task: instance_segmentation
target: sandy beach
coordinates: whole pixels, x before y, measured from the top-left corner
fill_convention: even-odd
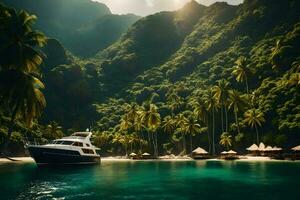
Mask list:
[[[246,156],[240,156],[240,159],[235,161],[284,161],[282,160],[275,160],[268,157],[264,157]],[[167,158],[166,156],[162,156],[158,159],[154,159],[157,161],[192,161],[193,159],[189,157],[186,156],[182,157],[173,157]],[[101,160],[105,162],[110,161],[118,161],[120,162],[125,161],[123,162],[130,161],[142,161],[140,160],[135,160],[129,159],[124,156],[118,156],[116,157],[102,157]],[[11,158],[17,160],[17,161],[13,163],[19,163],[34,162],[33,158],[29,157],[13,157]],[[5,158],[0,158],[0,163],[5,163],[14,162]],[[207,160],[225,161],[222,159],[217,159],[209,159]],[[151,161],[151,159],[149,160],[141,160],[144,161]]]
[[[34,162],[33,158],[29,157],[12,157],[12,159],[17,160],[16,162],[8,160],[7,158],[0,158],[0,163],[8,162],[12,162],[16,163],[20,162],[24,163],[25,162]]]

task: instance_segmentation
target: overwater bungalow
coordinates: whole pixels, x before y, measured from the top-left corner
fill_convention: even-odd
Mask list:
[[[197,160],[202,159],[208,159],[211,157],[209,156],[207,151],[200,147],[197,147],[194,151],[193,149],[191,156],[192,158]]]

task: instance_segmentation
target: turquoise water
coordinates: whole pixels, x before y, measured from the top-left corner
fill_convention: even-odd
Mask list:
[[[124,161],[120,162],[114,161],[104,161],[98,166],[51,168],[37,168],[33,163],[21,164],[0,164],[0,199],[101,199],[105,200],[116,199],[133,199],[150,200],[154,199],[177,200],[192,200],[237,199],[241,200],[260,199],[265,200],[300,199],[300,162],[266,162],[220,161],[179,161],[175,162],[167,161]]]

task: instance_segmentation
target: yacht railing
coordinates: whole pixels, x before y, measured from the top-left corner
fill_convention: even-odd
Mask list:
[[[84,139],[87,137],[75,136],[68,136],[66,137],[61,138],[63,139]]]

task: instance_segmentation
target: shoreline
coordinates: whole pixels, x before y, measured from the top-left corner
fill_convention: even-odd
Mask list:
[[[132,161],[130,162],[141,161],[198,161],[188,157],[184,157],[168,158],[164,157],[164,158],[153,159],[145,160],[134,160],[127,158],[124,156],[119,156],[115,157],[103,157],[102,156],[101,161],[108,162],[108,161],[119,162],[125,162]],[[240,159],[234,161],[244,161],[248,162],[253,161],[263,161],[261,162],[267,161],[286,162],[292,161],[290,160],[280,160],[272,159],[269,157],[265,157],[247,156],[240,156]],[[0,164],[5,163],[29,163],[34,162],[33,158],[29,157],[12,157],[12,158],[18,161],[11,161],[6,158],[0,158]],[[226,160],[218,158],[216,158],[212,159],[202,160],[203,161],[226,161]],[[202,161],[201,160],[197,160],[200,161]]]

